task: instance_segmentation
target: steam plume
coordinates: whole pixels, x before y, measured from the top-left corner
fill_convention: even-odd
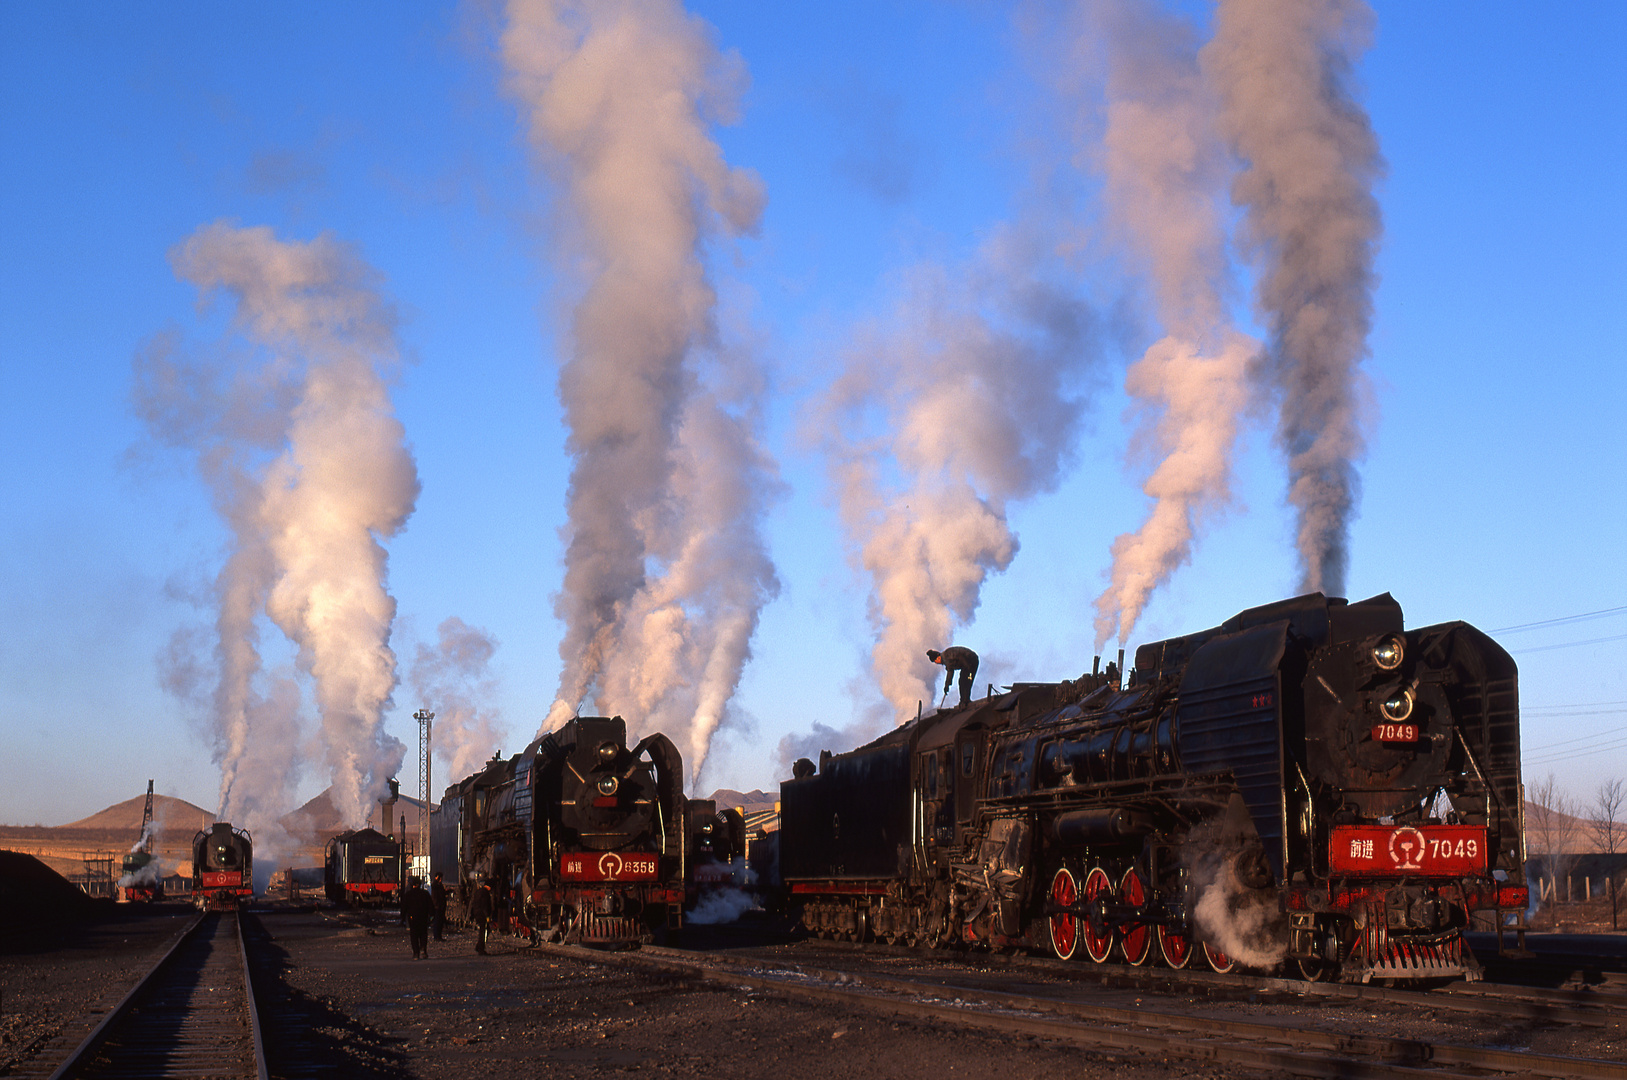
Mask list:
[[[1069,395],[1070,383],[1086,361],[1085,336],[1091,320],[1087,308],[1036,276],[1034,251],[1004,233],[983,252],[981,268],[957,282],[940,268],[924,267],[913,275],[891,325],[857,344],[817,415],[843,524],[857,561],[871,579],[870,617],[877,635],[872,654],[874,674],[899,724],[912,717],[936,678],[924,650],[948,644],[953,626],[971,621],[987,574],[1007,568],[1019,546],[1005,514],[1009,503],[1054,486],[1077,427],[1080,403]]]
[[[746,74],[737,57],[719,53],[706,26],[673,0],[511,0],[501,44],[510,90],[527,115],[533,146],[561,183],[580,234],[579,260],[587,289],[573,313],[570,352],[559,382],[573,464],[569,494],[565,578],[556,609],[565,624],[560,690],[545,727],[557,726],[593,695],[600,712],[625,712],[634,728],[648,730],[658,721],[671,733],[687,730],[692,771],[698,772],[743,666],[761,605],[777,588],[759,533],[757,482],[768,466],[757,444],[758,419],[749,379],[743,397],[708,382],[708,349],[715,341],[715,296],[702,263],[707,242],[754,229],[764,197],[754,174],[729,167],[707,131],[711,122],[729,122]]]
[[[405,747],[382,730],[382,713],[395,683],[395,659],[387,644],[396,605],[385,588],[386,556],[380,542],[401,529],[419,492],[415,469],[389,401],[383,370],[395,363],[394,314],[375,292],[376,274],[330,235],[305,243],[278,241],[268,228],[238,228],[220,222],[201,229],[171,253],[176,272],[207,296],[222,289],[236,299],[235,328],[259,349],[260,367],[237,372],[201,371],[154,357],[140,374],[137,402],[172,439],[200,433],[199,460],[233,531],[234,548],[216,582],[219,678],[214,707],[223,773],[221,818],[251,825],[288,809],[290,749],[298,740],[297,688],[274,684],[270,697],[257,696],[256,620],[262,609],[299,647],[299,665],[313,676],[336,807],[345,821],[363,823],[385,779],[399,768]]]
[[[1348,532],[1357,494],[1355,463],[1365,450],[1360,425],[1359,364],[1366,352],[1380,215],[1371,189],[1383,165],[1367,116],[1349,92],[1350,66],[1369,36],[1372,14],[1363,0],[1221,0],[1214,39],[1202,49],[1202,68],[1221,98],[1220,127],[1245,165],[1233,188],[1233,201],[1245,208],[1244,236],[1262,264],[1257,300],[1271,334],[1265,375],[1281,399],[1276,437],[1289,458],[1289,501],[1296,507],[1301,590],[1343,595],[1348,564]]]
[[[1214,105],[1198,71],[1196,34],[1188,22],[1160,12],[1147,0],[1124,0],[1102,9],[1108,41],[1107,120],[1101,159],[1110,218],[1148,270],[1157,315],[1165,332],[1128,371],[1125,385],[1143,415],[1138,440],[1159,459],[1142,490],[1155,501],[1139,531],[1118,536],[1112,548],[1111,586],[1096,599],[1096,652],[1116,633],[1121,642],[1129,637],[1151,593],[1188,560],[1200,521],[1229,502],[1230,460],[1240,416],[1248,404],[1247,367],[1259,344],[1233,328],[1227,311],[1230,288],[1224,219],[1218,198],[1230,165],[1214,133]]]
[[[433,745],[436,755],[441,758],[450,780],[460,780],[480,768],[501,743],[501,734],[494,711],[481,704],[494,690],[486,669],[497,648],[497,641],[484,630],[470,626],[456,616],[445,619],[437,629],[437,645],[418,644],[408,678],[419,701],[431,705],[435,714]]]

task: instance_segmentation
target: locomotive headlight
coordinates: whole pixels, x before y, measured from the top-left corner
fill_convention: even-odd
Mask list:
[[[608,763],[614,760],[619,752],[619,748],[615,743],[606,741],[598,747],[597,751],[599,759],[603,762]]]
[[[1373,659],[1378,668],[1384,671],[1392,671],[1400,666],[1404,658],[1404,643],[1402,638],[1394,634],[1383,637],[1373,648],[1372,653]]]
[[[714,830],[714,824],[710,822],[702,824],[700,831],[704,834],[710,835]]]
[[[607,797],[615,795],[619,787],[619,782],[617,778],[613,776],[607,775],[601,777],[597,782],[596,787],[600,794]]]
[[[1413,709],[1414,700],[1413,691],[1404,688],[1396,691],[1386,698],[1380,705],[1380,710],[1386,720],[1398,723],[1407,720]]]

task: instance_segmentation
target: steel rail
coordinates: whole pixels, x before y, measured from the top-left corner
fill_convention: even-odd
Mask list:
[[[201,912],[178,934],[173,942],[137,982],[50,1075],[50,1080],[61,1080],[109,1071],[95,1061],[99,1054],[116,1042],[120,1029],[147,1000],[164,989],[164,980],[184,950],[193,945],[211,915]],[[236,955],[242,970],[242,983],[256,1080],[270,1080],[259,1019],[259,1009],[252,982],[240,915],[234,912],[230,914],[237,930]],[[137,1074],[144,1076],[168,1076],[162,1061],[145,1060],[137,1063]],[[150,1048],[136,1047],[121,1051],[133,1056],[153,1056]],[[196,1075],[196,1067],[181,1062],[178,1066],[185,1075]],[[176,1047],[165,1047],[157,1052],[161,1059]],[[190,1016],[195,1010],[189,1001],[183,1015]],[[118,1063],[115,1059],[112,1072],[118,1074]]]
[[[680,976],[722,986],[744,988],[1000,1032],[1027,1034],[1093,1046],[1251,1067],[1273,1068],[1311,1077],[1470,1077],[1444,1066],[1495,1070],[1514,1075],[1599,1080],[1627,1080],[1627,1066],[1616,1063],[1396,1039],[1344,1035],[1264,1023],[1193,1016],[1164,1010],[1091,1005],[1055,998],[955,986],[931,979],[909,979],[813,969],[788,970],[783,964],[710,955],[703,960],[665,948],[610,954],[569,946],[543,945],[537,951],[574,960]]]
[[[865,945],[810,939],[803,943],[814,948],[864,956],[886,955],[1031,969],[1074,980],[1142,987],[1149,991],[1258,992],[1397,1005],[1596,1027],[1627,1023],[1627,995],[1608,992],[1553,990],[1487,983],[1457,983],[1424,991],[1372,985],[1325,982],[1233,972],[1225,975],[1199,970],[1173,970],[1162,967],[1135,967],[1119,963],[1097,964],[1038,956],[922,949],[903,946]]]

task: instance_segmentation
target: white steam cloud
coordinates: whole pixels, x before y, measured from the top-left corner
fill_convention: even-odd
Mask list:
[[[699,774],[746,659],[761,607],[779,587],[758,528],[764,489],[772,488],[772,468],[759,444],[761,386],[717,350],[716,299],[702,260],[708,243],[754,230],[764,197],[755,174],[729,167],[708,131],[713,122],[730,122],[746,75],[738,56],[719,52],[706,25],[672,0],[510,0],[501,43],[508,87],[527,117],[533,147],[565,191],[579,249],[561,251],[561,260],[580,273],[586,289],[572,316],[570,353],[558,381],[572,459],[564,581],[556,610],[565,623],[560,689],[544,729],[563,723],[591,696],[600,712],[624,714],[635,731],[662,729],[686,742],[692,777]]]
[[[912,719],[922,698],[936,698],[934,669],[924,650],[948,646],[954,628],[972,620],[987,575],[1007,568],[1019,547],[1006,515],[1009,503],[1055,486],[1078,427],[1080,404],[1070,393],[1088,358],[1086,339],[1093,319],[1085,305],[1039,278],[1033,248],[1002,232],[983,252],[978,269],[960,281],[935,266],[916,270],[891,322],[852,347],[846,368],[815,412],[843,526],[856,561],[871,580],[870,618],[877,634],[871,657],[874,674],[898,724]]]
[[[1231,290],[1225,218],[1219,199],[1231,166],[1215,131],[1215,104],[1198,70],[1196,32],[1188,22],[1160,11],[1148,0],[1122,0],[1096,10],[1107,45],[1106,128],[1099,156],[1110,223],[1146,269],[1163,334],[1128,371],[1125,384],[1143,418],[1136,441],[1159,461],[1142,489],[1154,502],[1140,530],[1119,536],[1112,546],[1111,585],[1096,599],[1096,652],[1115,634],[1122,643],[1128,638],[1153,591],[1190,558],[1199,524],[1229,502],[1231,458],[1241,416],[1249,405],[1248,366],[1259,344],[1233,327],[1228,313]]]
[[[434,712],[432,750],[442,762],[448,782],[455,782],[476,772],[499,747],[503,730],[493,709],[483,704],[495,691],[487,669],[499,643],[487,632],[470,626],[456,616],[445,619],[438,627],[436,645],[420,643],[415,651],[408,679],[417,698]]]
[[[386,556],[382,543],[402,528],[418,494],[417,474],[389,400],[386,375],[396,362],[393,313],[376,292],[377,275],[346,246],[326,234],[308,243],[278,241],[269,229],[206,225],[171,253],[175,271],[207,297],[223,291],[235,299],[234,327],[252,349],[212,362],[188,362],[162,340],[137,361],[136,406],[160,440],[191,449],[231,534],[229,554],[214,584],[216,681],[210,708],[222,772],[219,818],[256,830],[257,846],[266,852],[276,846],[276,818],[288,811],[301,760],[300,690],[290,679],[261,679],[258,620],[265,614],[299,647],[298,665],[312,676],[335,804],[343,821],[362,824],[405,754],[402,744],[382,730],[382,715],[396,681],[394,657],[387,644],[396,607],[386,588]]]
[[[1384,166],[1367,115],[1350,92],[1351,67],[1370,35],[1373,14],[1364,0],[1221,0],[1214,39],[1202,49],[1201,66],[1221,101],[1220,128],[1244,166],[1233,187],[1233,201],[1246,210],[1242,236],[1261,265],[1257,302],[1270,330],[1270,347],[1263,374],[1280,400],[1277,438],[1289,460],[1289,502],[1296,508],[1301,590],[1343,595],[1349,558],[1348,534],[1357,495],[1355,463],[1366,449],[1361,427],[1363,385],[1357,368],[1366,353],[1372,311],[1373,263],[1381,229],[1379,210],[1372,189]]]

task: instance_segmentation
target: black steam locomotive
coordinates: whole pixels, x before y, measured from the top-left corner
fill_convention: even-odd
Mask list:
[[[482,771],[447,789],[434,823],[434,851],[455,850],[459,893],[465,904],[479,882],[491,884],[503,928],[564,942],[623,947],[650,941],[679,926],[684,896],[686,824],[681,755],[666,735],[652,734],[629,749],[623,718],[577,717],[508,760],[494,759]]]
[[[1461,621],[1406,631],[1399,605],[1387,594],[1354,604],[1313,594],[1243,612],[1212,630],[1141,646],[1124,686],[1113,671],[1057,684],[1018,684],[1002,695],[918,719],[851,753],[799,761],[781,789],[780,871],[807,929],[830,937],[1049,949],[1059,957],[1184,967],[1199,956],[1218,971],[1292,963],[1308,979],[1478,978],[1480,968],[1461,936],[1477,911],[1497,919],[1524,906],[1516,667],[1506,651]]]
[[[403,843],[371,828],[343,832],[327,842],[324,861],[324,891],[330,902],[352,906],[377,906],[398,902],[403,884]]]
[[[192,842],[192,902],[201,910],[231,910],[253,895],[252,862],[252,838],[247,830],[235,829],[227,822],[216,822],[209,829],[199,831]]]

